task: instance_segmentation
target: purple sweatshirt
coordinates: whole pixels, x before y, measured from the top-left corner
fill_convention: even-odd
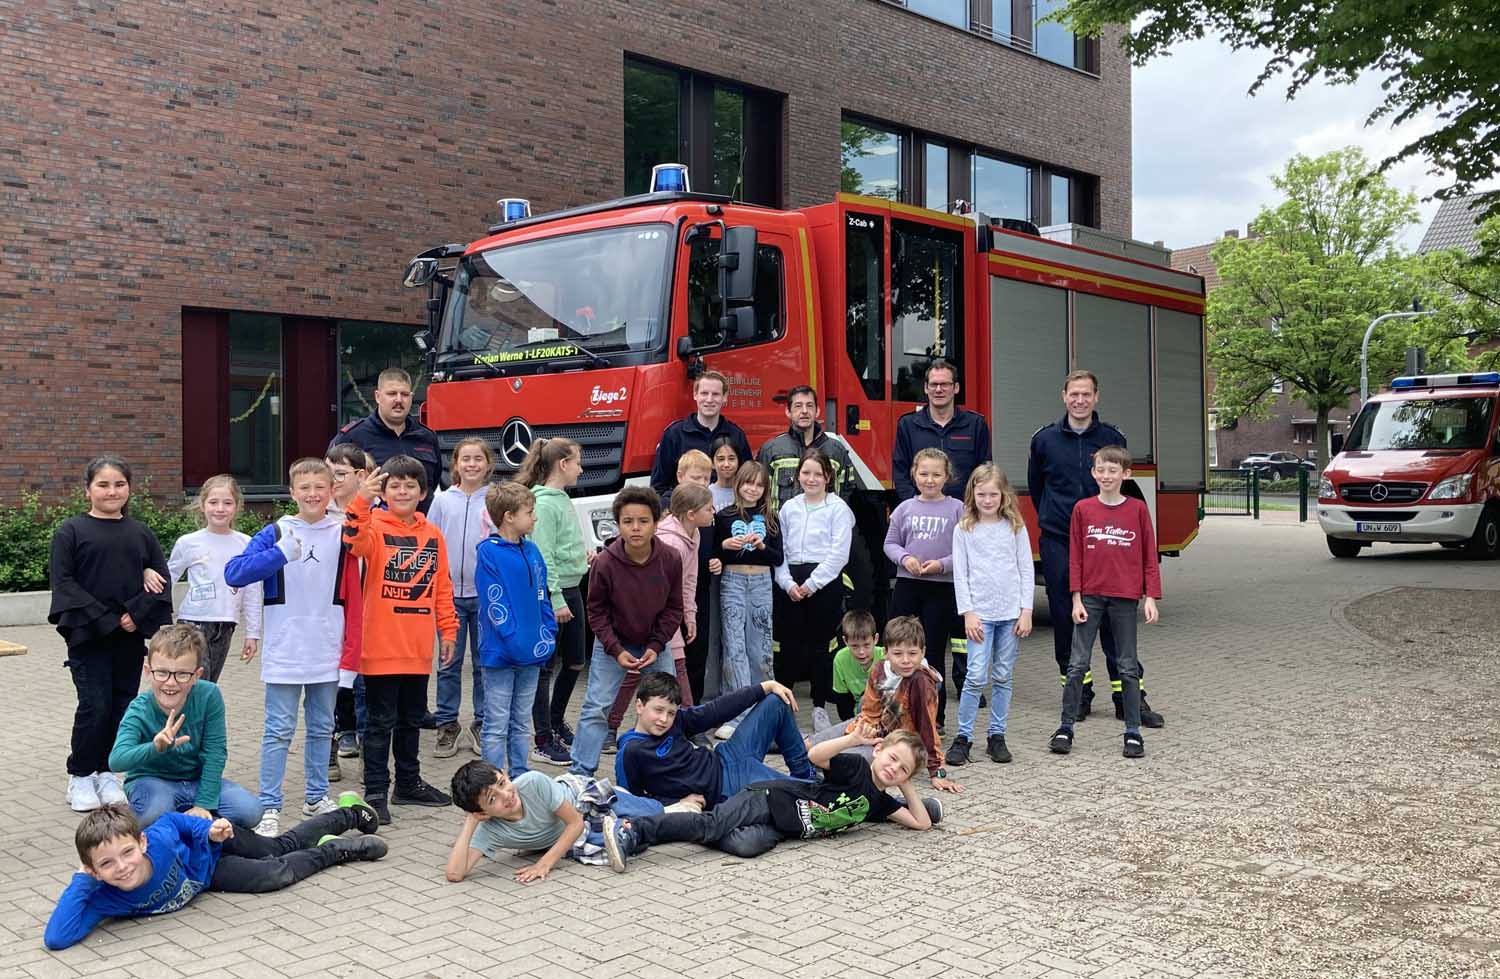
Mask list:
[[[892,515],[884,544],[885,555],[897,565],[899,577],[928,581],[953,582],[953,533],[962,514],[963,502],[946,496],[932,503],[915,496],[900,503]],[[910,555],[922,563],[935,559],[942,563],[942,573],[914,576],[902,564],[902,560]]]

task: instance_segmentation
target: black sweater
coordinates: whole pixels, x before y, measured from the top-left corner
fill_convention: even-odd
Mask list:
[[[759,565],[776,568],[783,562],[784,552],[779,527],[772,533],[766,533],[763,504],[757,509],[747,512],[751,515],[748,520],[741,516],[736,505],[731,504],[716,513],[714,523],[714,554],[726,565]],[[722,545],[730,537],[741,536],[751,532],[761,533],[765,544],[764,548],[725,550]]]
[[[119,628],[121,613],[128,613],[137,626],[137,634],[145,640],[172,620],[171,591],[151,595],[144,590],[143,573],[149,567],[168,580],[167,562],[157,538],[145,526],[127,516],[117,520],[99,518],[84,514],[70,518],[58,527],[52,538],[49,567],[51,602],[48,621],[56,627],[70,649],[108,636]]]

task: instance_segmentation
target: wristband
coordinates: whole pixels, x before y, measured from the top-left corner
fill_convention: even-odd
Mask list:
[[[933,780],[940,779],[948,779],[948,773],[946,769],[940,767],[932,776]]]

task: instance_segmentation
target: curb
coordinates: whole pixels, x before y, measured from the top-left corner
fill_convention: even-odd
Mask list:
[[[34,591],[30,592],[0,592],[0,627],[31,626],[46,625],[51,601],[51,591]],[[180,605],[185,593],[186,583],[178,583],[174,588],[174,608]]]

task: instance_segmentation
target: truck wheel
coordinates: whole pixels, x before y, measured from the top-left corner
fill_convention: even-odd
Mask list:
[[[1334,558],[1356,558],[1364,545],[1360,542],[1336,538],[1328,536],[1327,541],[1328,550]]]
[[[1482,513],[1473,535],[1464,546],[1464,552],[1468,557],[1485,560],[1500,557],[1500,520],[1497,520],[1497,512],[1495,506],[1488,506]]]

